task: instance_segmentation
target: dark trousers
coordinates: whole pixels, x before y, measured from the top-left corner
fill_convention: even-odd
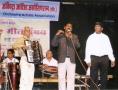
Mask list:
[[[108,70],[109,64],[109,59],[107,55],[99,57],[97,56],[92,55],[91,58],[91,64],[90,73],[91,79],[94,81],[90,83],[90,85],[91,89],[95,90],[98,88],[94,85],[96,84],[98,87],[99,82],[101,84],[100,88],[102,89],[106,89],[107,79]],[[98,71],[100,75],[100,80],[97,79],[99,79],[98,76]]]

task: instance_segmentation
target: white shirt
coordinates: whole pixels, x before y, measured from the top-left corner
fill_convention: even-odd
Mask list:
[[[13,62],[18,63],[19,63],[19,60],[15,58],[11,58],[13,59],[11,60],[8,58],[7,58],[3,60],[3,63],[15,63]]]
[[[86,45],[85,58],[85,62],[87,63],[91,63],[91,58],[90,57],[91,55],[100,56],[108,55],[108,56],[111,61],[115,61],[114,54],[113,56],[113,51],[111,46],[110,41],[107,35],[106,35],[102,33],[98,34],[94,33],[92,34],[88,37]]]
[[[57,68],[58,64],[57,59],[56,61],[53,57],[50,61],[48,60],[46,59],[48,58],[44,58],[43,60],[43,64],[47,64],[49,66],[56,66]]]

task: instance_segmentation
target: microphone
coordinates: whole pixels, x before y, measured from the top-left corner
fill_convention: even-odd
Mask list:
[[[67,32],[71,32],[73,30],[67,30]]]

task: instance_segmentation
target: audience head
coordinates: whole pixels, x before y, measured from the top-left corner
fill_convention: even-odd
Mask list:
[[[23,35],[27,37],[28,38],[29,38],[31,33],[30,28],[31,27],[25,26],[23,31]]]

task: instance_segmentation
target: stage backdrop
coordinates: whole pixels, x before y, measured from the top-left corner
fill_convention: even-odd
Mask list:
[[[31,20],[25,19],[18,19],[18,18],[16,19],[0,18],[0,22],[1,38],[0,40],[1,44],[1,49],[2,53],[5,52],[5,57],[6,55],[6,50],[10,48],[11,48],[12,45],[17,38],[21,35],[22,31],[25,26],[29,26],[31,29],[32,34],[31,39],[34,40],[38,40],[41,44],[43,49],[43,53],[45,56],[45,52],[51,47],[49,47],[50,43],[50,39],[49,37],[50,33],[49,29],[50,29],[49,25],[49,21],[47,20],[38,20],[34,19],[36,20],[30,19]],[[16,56],[18,55],[16,51]]]
[[[24,26],[28,26],[31,27],[32,31],[32,38],[39,41],[41,44],[43,48],[43,53],[45,56],[45,52],[49,49],[50,42],[49,44],[50,38],[49,38],[50,33],[49,28],[50,30],[49,23],[51,21],[58,21],[59,14],[60,8],[60,3],[58,2],[45,1],[41,1],[23,0],[0,0],[0,45],[0,54],[4,52],[9,48],[11,48],[12,43],[18,38],[21,33]],[[33,20],[34,19],[36,20]]]

